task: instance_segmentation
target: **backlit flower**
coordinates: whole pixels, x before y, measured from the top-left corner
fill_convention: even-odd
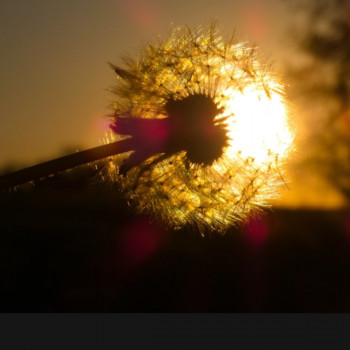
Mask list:
[[[247,219],[257,210],[268,205],[269,200],[278,196],[278,186],[283,182],[282,166],[291,149],[293,137],[289,127],[282,86],[257,59],[259,54],[257,50],[235,40],[225,41],[213,25],[208,30],[198,29],[193,32],[187,28],[176,28],[168,39],[145,47],[136,60],[125,58],[126,69],[113,66],[118,76],[117,84],[112,90],[114,97],[114,119],[111,127],[117,135],[129,135],[130,151],[123,164],[116,157],[110,176],[120,182],[122,189],[139,211],[149,213],[175,228],[190,224],[203,232],[206,228],[223,232],[228,226]]]

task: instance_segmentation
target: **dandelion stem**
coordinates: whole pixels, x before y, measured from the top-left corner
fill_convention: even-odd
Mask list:
[[[5,190],[10,188],[16,186],[54,174],[85,164],[118,154],[130,151],[130,139],[123,139],[125,140],[118,141],[79,152],[58,158],[42,163],[7,174],[0,176],[0,190]]]

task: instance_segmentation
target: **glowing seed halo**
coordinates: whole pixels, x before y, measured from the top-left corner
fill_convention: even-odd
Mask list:
[[[265,67],[258,62],[258,51],[242,43],[231,41],[225,42],[214,25],[207,30],[199,29],[193,32],[187,27],[176,28],[167,40],[156,45],[148,45],[136,60],[126,59],[127,69],[121,71],[116,85],[113,89],[115,115],[123,115],[129,118],[162,119],[169,117],[164,109],[169,100],[181,100],[194,95],[208,95],[220,110],[213,121],[225,128],[228,142],[222,150],[221,156],[208,165],[191,162],[186,156],[186,149],[163,158],[155,154],[154,163],[149,160],[130,169],[125,176],[117,173],[115,165],[121,163],[117,155],[110,175],[119,182],[127,197],[133,201],[139,211],[149,213],[172,227],[179,228],[185,225],[192,225],[202,230],[207,228],[223,232],[229,226],[245,220],[258,210],[269,205],[269,200],[278,196],[278,186],[283,182],[282,171],[284,162],[292,148],[293,136],[289,126],[282,85],[275,80]]]

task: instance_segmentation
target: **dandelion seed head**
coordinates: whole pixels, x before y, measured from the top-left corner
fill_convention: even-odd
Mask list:
[[[133,166],[124,174],[119,174],[118,165],[109,167],[114,179],[118,180],[127,197],[134,202],[139,211],[149,213],[175,228],[190,224],[202,232],[207,229],[223,232],[230,226],[246,220],[256,212],[269,205],[269,201],[278,196],[278,188],[283,182],[283,165],[292,148],[293,134],[288,124],[288,118],[282,84],[278,82],[263,64],[258,62],[259,52],[245,43],[224,40],[214,25],[206,30],[200,28],[194,31],[184,27],[176,28],[167,40],[145,47],[136,60],[124,58],[126,69],[114,67],[118,76],[116,85],[112,90],[114,97],[115,130],[118,134],[118,124],[131,120],[163,120],[168,129],[163,132],[151,129],[155,140],[160,140],[154,147],[155,154],[147,155],[142,162]]]

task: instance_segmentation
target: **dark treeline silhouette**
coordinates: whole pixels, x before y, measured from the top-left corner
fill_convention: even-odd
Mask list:
[[[317,0],[311,1],[289,0],[291,27],[285,38],[288,46],[293,47],[294,53],[290,57],[291,62],[284,67],[289,86],[289,97],[296,108],[296,113],[300,120],[307,130],[304,143],[301,147],[300,169],[309,169],[322,175],[329,183],[340,191],[349,202],[350,198],[350,57],[350,2],[346,0]]]
[[[275,209],[239,228],[232,228],[223,237],[212,231],[203,238],[195,229],[173,231],[161,226],[148,217],[137,215],[119,193],[116,185],[104,183],[87,167],[38,182],[33,186],[27,183],[16,191],[0,193],[0,311],[8,312],[193,312],[350,312],[350,213],[345,211],[295,211]]]

